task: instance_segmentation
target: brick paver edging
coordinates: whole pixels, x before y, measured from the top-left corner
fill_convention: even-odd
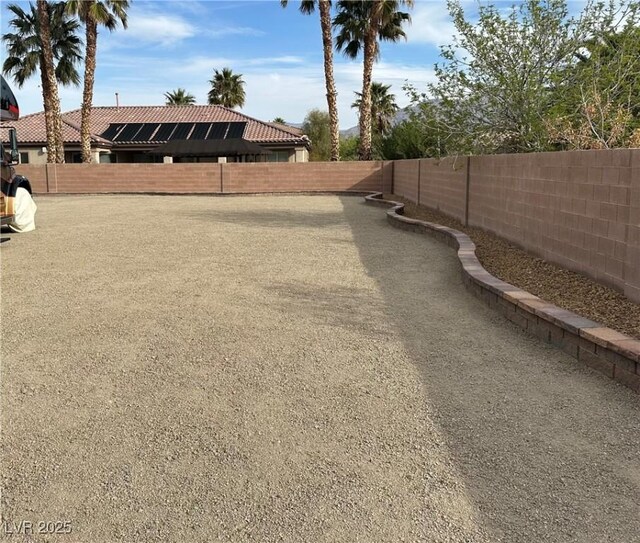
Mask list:
[[[543,340],[558,347],[575,358],[640,394],[640,341],[564,309],[560,308],[491,275],[481,264],[475,254],[475,244],[467,235],[455,229],[403,216],[404,204],[382,199],[382,193],[376,192],[364,197],[367,204],[382,207],[391,207],[387,211],[387,219],[393,227],[430,235],[456,249],[460,263],[464,283],[467,289],[509,320]]]

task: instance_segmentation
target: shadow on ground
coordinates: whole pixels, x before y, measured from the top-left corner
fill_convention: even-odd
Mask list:
[[[640,541],[640,472],[639,439],[640,402],[635,394],[579,364],[576,360],[518,330],[465,291],[459,275],[455,253],[427,237],[394,229],[386,223],[385,211],[371,207],[372,221],[394,232],[377,240],[369,221],[361,222],[362,211],[349,199],[341,199],[361,259],[369,275],[375,279],[384,298],[384,311],[422,375],[426,399],[446,440],[454,464],[479,513],[481,522],[494,541],[524,542],[537,541]],[[389,239],[399,242],[389,246]]]
[[[291,283],[275,282],[270,284],[268,290],[277,295],[276,305],[281,312],[288,315],[297,315],[309,317],[319,326],[328,323],[361,333],[373,334],[382,340],[389,336],[385,327],[362,311],[361,307],[367,307],[369,311],[378,312],[381,308],[370,300],[366,290],[340,287],[335,285],[330,288],[315,288],[307,283]]]
[[[4,226],[0,227],[0,234],[13,234],[13,231],[7,226]],[[7,242],[11,240],[11,237],[1,236],[0,239],[0,244]]]
[[[257,228],[303,228],[307,229],[336,227],[344,224],[344,216],[340,213],[326,212],[322,213],[316,212],[306,212],[294,209],[288,210],[269,211],[259,212],[252,210],[244,211],[230,208],[222,211],[195,212],[189,215],[191,218],[208,222],[217,222],[236,224]]]

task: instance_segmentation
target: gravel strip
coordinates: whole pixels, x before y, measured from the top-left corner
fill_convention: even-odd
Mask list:
[[[596,282],[582,274],[571,271],[530,254],[500,237],[476,227],[466,227],[459,221],[441,212],[413,203],[403,197],[385,194],[385,198],[405,203],[405,215],[456,229],[469,235],[477,247],[476,254],[485,269],[495,276],[560,307],[567,309],[627,335],[640,339],[640,304],[634,303],[619,292]]]
[[[3,530],[24,521],[71,521],[72,534],[7,538],[11,540],[66,543],[256,541],[601,542],[635,542],[640,534],[640,403],[637,396],[512,326],[464,291],[451,249],[427,238],[389,228],[382,210],[366,207],[359,198],[328,196],[215,198],[122,196],[40,198],[38,230],[2,243],[1,495]]]

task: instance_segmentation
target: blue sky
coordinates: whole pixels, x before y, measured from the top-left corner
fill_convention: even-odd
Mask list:
[[[121,105],[163,105],[165,92],[181,87],[194,94],[199,104],[205,104],[214,68],[230,67],[234,72],[243,74],[247,98],[243,113],[265,120],[279,116],[290,122],[301,122],[311,108],[326,109],[321,35],[318,15],[304,16],[298,10],[298,0],[290,0],[287,9],[282,9],[278,0],[151,0],[133,0],[129,12],[129,29],[112,32],[102,30],[98,42],[98,63],[93,105],[114,105],[117,91]],[[408,41],[382,45],[380,61],[374,67],[374,80],[390,84],[400,107],[409,104],[401,86],[407,80],[421,89],[434,79],[433,66],[438,59],[439,45],[450,43],[454,30],[443,1],[417,0],[412,11],[412,24],[406,28]],[[356,111],[350,107],[356,90],[361,90],[362,59],[352,61],[337,53],[334,58],[341,129],[357,124]],[[21,89],[14,89],[24,114],[42,111],[42,101],[38,78],[34,78]],[[61,88],[62,111],[80,108],[81,88]],[[1,27],[3,34],[8,28],[7,1],[2,0]],[[475,11],[475,2],[465,2],[470,13]],[[500,2],[507,8],[513,2]],[[17,2],[25,7],[29,3]]]

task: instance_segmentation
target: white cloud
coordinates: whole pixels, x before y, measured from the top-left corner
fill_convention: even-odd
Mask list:
[[[183,59],[178,63],[172,64],[168,59],[163,62],[168,74],[195,75],[201,78],[203,73],[208,77],[212,74],[214,69],[220,69],[224,67],[229,67],[236,73],[245,73],[247,69],[258,68],[265,68],[269,69],[275,65],[293,66],[302,64],[306,61],[301,57],[293,56],[261,57],[242,58],[197,56]]]
[[[229,66],[237,72],[236,65],[237,60],[230,57],[212,57],[198,56],[196,57],[182,59],[181,62],[174,64],[165,64],[167,67],[167,74],[170,78],[173,75],[181,77],[195,76],[201,78],[204,74],[207,78],[211,76],[214,68],[218,69]]]
[[[241,73],[246,83],[247,102],[242,112],[265,121],[280,116],[291,122],[301,122],[311,108],[327,109],[323,66],[321,62],[309,62],[304,57],[290,56],[256,58],[230,57],[155,58],[147,56],[119,55],[115,52],[101,54],[98,64],[98,71],[105,70],[102,77],[97,77],[93,101],[96,106],[115,106],[115,93],[118,92],[120,105],[164,105],[164,93],[180,87],[193,94],[201,105],[206,102],[213,67],[231,66],[235,73]],[[357,124],[357,112],[350,107],[355,98],[354,91],[361,90],[362,62],[336,59],[335,74],[341,128],[348,128]],[[433,72],[424,66],[381,62],[374,65],[374,80],[390,85],[400,107],[409,103],[402,89],[405,79],[422,89],[433,77]],[[43,110],[40,90],[35,84],[16,91],[24,114]],[[80,108],[82,89],[61,89],[61,103],[63,111]],[[114,73],[111,66],[118,66],[118,70]],[[114,74],[106,77],[106,72]]]
[[[240,70],[246,83],[247,102],[242,112],[263,120],[269,120],[277,116],[283,117],[290,122],[301,122],[311,108],[327,109],[324,75],[322,65],[318,64],[303,67],[268,65],[260,66],[248,66]],[[181,76],[174,79],[175,85],[160,82],[150,83],[143,81],[125,85],[120,92],[121,105],[164,103],[163,93],[177,86],[182,86],[197,97],[199,103],[205,103],[209,86],[206,80],[199,75],[194,74],[185,80]],[[397,103],[402,107],[408,105],[409,101],[401,87],[407,79],[419,88],[424,88],[426,83],[434,80],[433,72],[417,66],[398,66],[382,64],[374,67],[374,80],[393,85],[390,91],[395,94]],[[361,91],[361,65],[357,65],[346,67],[337,65],[335,74],[340,122],[341,128],[348,128],[357,124],[357,112],[350,107],[355,98],[354,91]],[[96,104],[102,98],[109,104],[113,103],[113,91],[103,97],[97,96]],[[240,61],[233,65],[241,65]],[[170,77],[165,81],[172,81]]]
[[[196,35],[198,31],[196,27],[191,24],[186,20],[174,15],[170,17],[162,14],[144,13],[140,13],[133,11],[129,18],[126,38],[118,42],[125,46],[129,40],[134,40],[147,43],[168,46],[192,37]]]
[[[424,89],[427,84],[436,81],[434,71],[430,68],[418,65],[390,63],[382,61],[374,65],[373,74],[373,80],[391,86],[390,92],[395,95],[396,103],[401,107],[409,106],[409,100],[401,87],[408,81],[419,89]],[[357,112],[350,107],[355,98],[355,91],[360,92],[362,85],[362,64],[358,62],[338,63],[334,68],[338,93],[340,124],[341,128],[347,128],[357,124]],[[318,66],[322,79],[322,84],[324,85],[322,66]],[[322,106],[326,110],[326,100]]]
[[[217,39],[232,36],[240,36],[257,37],[265,35],[264,31],[248,26],[239,25],[216,21],[215,25],[201,26],[197,23],[207,16],[208,6],[199,2],[192,2],[187,1],[178,3],[180,10],[186,13],[189,17],[183,17],[174,10],[168,15],[159,12],[153,2],[147,2],[135,7],[129,11],[127,32],[125,40],[117,39],[115,45],[122,47],[131,46],[129,40],[154,45],[171,46],[190,38],[197,37],[205,37]],[[194,23],[189,21],[194,19]]]
[[[275,57],[268,57],[249,59],[243,62],[241,60],[241,64],[254,65],[284,64],[287,65],[302,64],[306,61],[302,57],[292,56],[277,56]]]
[[[413,11],[411,12],[412,22],[405,30],[408,43],[425,43],[433,45],[437,47],[451,43],[454,37],[457,33],[447,9],[446,2],[436,2],[420,1],[415,3]]]
[[[200,32],[214,38],[220,38],[239,35],[244,36],[263,36],[266,34],[264,31],[250,27],[238,26],[229,26],[225,27],[217,27],[213,29],[204,30]]]
[[[243,111],[250,115],[266,121],[270,120],[277,116],[282,117],[289,122],[301,122],[308,110],[317,107],[322,108],[325,103],[323,79],[298,73],[292,70],[269,72],[264,71],[247,73],[243,76],[247,83],[247,102]]]

